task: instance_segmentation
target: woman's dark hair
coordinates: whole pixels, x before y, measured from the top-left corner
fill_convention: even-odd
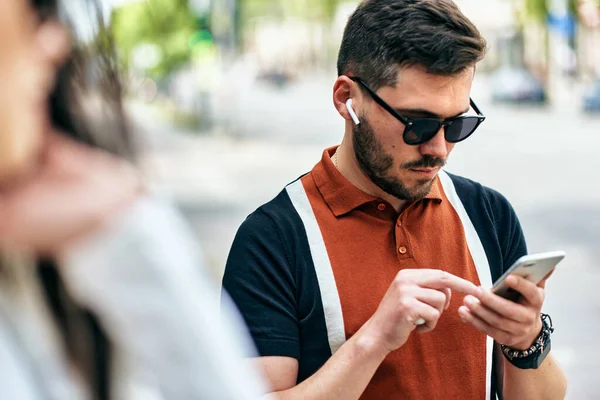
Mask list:
[[[121,83],[115,49],[111,34],[105,26],[98,3],[94,0],[76,0],[87,4],[96,26],[95,35],[86,42],[78,41],[74,27],[66,18],[67,13],[61,7],[61,0],[29,0],[42,20],[57,19],[72,30],[73,50],[58,74],[56,85],[50,97],[51,118],[55,127],[80,142],[103,149],[131,160],[134,156],[134,147],[123,109],[123,89]],[[52,259],[42,259],[38,261],[37,271],[48,305],[61,332],[72,363],[78,367],[82,376],[90,385],[93,400],[108,400],[112,397],[110,381],[112,361],[112,347],[96,316],[88,310],[80,308],[69,294]]]
[[[30,0],[34,8],[42,20],[51,18],[56,19],[71,30],[73,41],[73,51],[58,73],[56,85],[50,97],[50,107],[53,124],[66,134],[83,143],[102,148],[117,155],[131,159],[134,155],[134,145],[130,130],[123,110],[123,91],[113,38],[109,30],[105,25],[99,4],[96,0],[77,0],[88,7],[91,24],[95,25],[93,38],[86,38],[85,42],[78,39],[74,26],[67,18],[68,13],[60,0]]]

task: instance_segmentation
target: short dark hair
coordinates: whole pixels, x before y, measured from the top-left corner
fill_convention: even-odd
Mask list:
[[[350,75],[359,76],[375,89],[385,86],[395,86],[398,69],[402,67],[422,66],[428,73],[447,76],[457,74],[474,65],[484,57],[486,50],[486,42],[472,22],[462,13],[452,0],[364,0],[349,18],[344,32],[337,62],[338,75]]]

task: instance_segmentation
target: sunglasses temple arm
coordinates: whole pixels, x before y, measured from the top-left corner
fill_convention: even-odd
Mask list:
[[[473,100],[470,97],[470,104],[473,108],[476,113],[481,116],[484,116],[479,109]]]
[[[402,116],[395,110],[390,106],[373,91],[370,88],[366,87],[367,89],[370,93],[375,101],[382,107],[391,114],[397,119],[401,121],[404,125],[408,125],[410,121],[406,118]]]
[[[410,121],[404,117],[400,115],[392,108],[382,99],[365,83],[359,78],[350,78],[361,85],[368,91],[371,96],[375,101],[377,103],[396,118],[400,120],[403,124],[407,125]]]

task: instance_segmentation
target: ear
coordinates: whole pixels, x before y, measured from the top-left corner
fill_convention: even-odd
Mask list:
[[[334,83],[333,92],[333,99],[334,105],[340,115],[346,120],[354,120],[346,105],[348,99],[352,99],[352,106],[356,111],[360,100],[361,94],[356,84],[351,79],[344,75],[340,75]]]

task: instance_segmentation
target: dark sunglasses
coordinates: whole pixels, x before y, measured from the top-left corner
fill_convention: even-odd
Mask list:
[[[377,103],[393,116],[405,125],[403,136],[404,141],[410,145],[418,145],[426,142],[430,140],[439,132],[442,127],[445,127],[445,138],[447,142],[456,143],[467,139],[479,126],[486,119],[471,98],[470,104],[477,114],[477,116],[460,116],[442,121],[432,118],[408,118],[401,115],[381,98],[363,81],[357,77],[350,77],[353,81],[357,82],[367,90],[376,103]]]

